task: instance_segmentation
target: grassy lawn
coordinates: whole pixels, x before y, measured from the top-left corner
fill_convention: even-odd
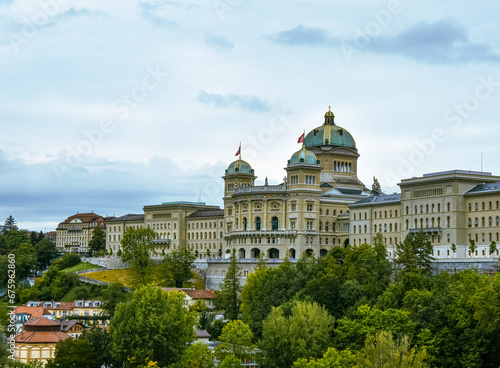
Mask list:
[[[129,268],[124,269],[116,269],[99,271],[88,273],[78,275],[83,276],[100,281],[112,283],[119,283],[128,287],[133,287],[134,281],[133,283],[134,276],[133,271]],[[172,282],[169,282],[162,277],[162,264],[152,264],[147,271],[147,282],[153,282],[160,286],[172,286]],[[205,289],[205,280],[198,275],[194,274],[194,282],[189,282],[182,285],[185,287],[194,287],[198,289]]]
[[[81,271],[93,269],[102,268],[101,266],[95,265],[87,262],[85,263],[80,263],[74,266],[62,270],[62,272],[69,273],[79,271]]]
[[[132,287],[132,273],[131,269],[127,268],[128,269],[116,269],[100,271],[93,272],[79,275],[84,276],[86,275],[86,277],[101,281],[113,283],[120,283],[125,286]]]

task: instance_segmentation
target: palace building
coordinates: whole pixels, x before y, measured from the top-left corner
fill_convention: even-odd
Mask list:
[[[257,258],[262,254],[269,258],[298,258],[304,252],[318,256],[326,254],[331,247],[348,245],[349,241],[349,205],[368,197],[371,193],[357,177],[357,160],[359,156],[354,139],[348,131],[335,123],[335,115],[329,109],[324,116],[323,124],[310,131],[304,138],[302,148],[292,155],[285,166],[286,176],[282,183],[275,185],[268,184],[267,177],[264,185],[255,185],[256,173],[250,164],[239,158],[228,166],[224,174],[224,209],[199,203],[173,202],[144,207],[144,215],[129,215],[106,219],[107,248],[113,255],[119,252],[121,239],[127,227],[152,227],[158,234],[157,258],[166,251],[185,248],[195,253],[199,259],[228,256],[234,248],[240,258]]]
[[[350,220],[351,228],[350,239],[353,245],[366,243],[371,244],[374,234],[381,233],[390,257],[394,257],[395,245],[405,239],[407,234],[422,231],[427,234],[434,247],[434,255],[435,259],[452,258],[487,258],[498,255],[498,250],[490,249],[492,242],[500,242],[500,177],[490,173],[458,170],[427,174],[409,179],[403,179],[399,184],[402,194],[386,195],[374,195],[350,205]],[[471,243],[477,249],[471,250]]]
[[[302,147],[290,157],[284,168],[286,176],[280,184],[269,184],[266,177],[263,185],[255,185],[258,171],[240,157],[229,164],[222,177],[224,182],[223,209],[200,202],[167,202],[157,205],[144,206],[143,213],[103,218],[94,214],[73,215],[58,226],[57,244],[60,249],[85,249],[91,230],[98,224],[106,229],[107,249],[111,255],[120,255],[121,247],[120,242],[127,228],[151,227],[157,234],[157,253],[154,257],[161,259],[166,252],[181,249],[191,250],[201,260],[225,259],[235,250],[240,260],[254,260],[262,254],[269,259],[299,258],[304,253],[319,256],[325,255],[333,247],[350,245],[371,244],[375,235],[381,233],[390,257],[394,257],[395,247],[410,233],[425,231],[434,246],[434,258],[439,259],[488,258],[499,253],[495,250],[490,255],[491,243],[500,241],[500,176],[494,176],[490,173],[457,170],[426,174],[421,177],[402,179],[400,183],[401,193],[387,195],[383,193],[376,178],[370,190],[358,179],[357,162],[359,155],[353,136],[335,121],[335,116],[330,109],[325,113],[323,122],[301,137]],[[221,269],[211,277],[222,277],[225,270]]]

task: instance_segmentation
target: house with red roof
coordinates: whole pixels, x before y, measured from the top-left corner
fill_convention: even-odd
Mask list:
[[[60,341],[72,337],[61,331],[61,323],[44,317],[40,317],[29,321],[24,326],[24,330],[15,336],[15,358],[23,363],[28,364],[32,361],[38,360],[44,363],[49,359],[54,358],[56,344]]]

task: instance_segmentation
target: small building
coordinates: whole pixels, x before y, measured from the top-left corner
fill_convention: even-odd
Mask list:
[[[214,309],[214,300],[217,296],[213,290],[209,289],[200,290],[196,290],[189,288],[162,288],[163,291],[180,291],[187,295],[186,296],[185,305],[190,306],[194,304],[194,303],[200,300],[204,302],[208,309]]]
[[[61,326],[60,322],[49,319],[45,317],[41,317],[29,321],[24,326],[24,331],[15,336],[15,357],[22,363],[28,364],[32,361],[38,360],[45,364],[48,359],[53,359],[57,342],[71,337],[67,334],[61,331]]]
[[[15,329],[16,333],[20,331],[23,326],[30,321],[38,318],[43,317],[54,320],[54,315],[47,309],[40,306],[32,306],[30,307],[26,306],[19,306],[14,310],[15,318]]]
[[[86,328],[84,324],[76,320],[64,320],[66,321],[61,321],[61,331],[67,334],[75,339],[79,337],[83,332],[85,328]]]
[[[196,340],[197,342],[201,342],[208,343],[210,340],[211,335],[205,330],[196,330]]]

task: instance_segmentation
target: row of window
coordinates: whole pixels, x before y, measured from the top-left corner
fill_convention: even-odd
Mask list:
[[[158,223],[160,224],[153,223],[153,227],[152,228],[156,230],[170,229],[171,228],[171,224],[169,223]],[[173,224],[173,229],[176,229],[177,222]]]
[[[352,170],[352,163],[348,162],[344,162],[334,161],[333,166],[333,170],[339,172],[351,172]]]
[[[388,223],[390,224],[378,224],[378,231],[377,228],[377,224],[374,225],[374,232],[396,232],[398,231],[398,224],[394,222],[394,227],[392,223]],[[361,225],[357,227],[355,224],[353,227],[353,234],[360,233],[367,233],[368,229],[367,225],[361,226]]]
[[[333,216],[337,216],[337,210],[335,209],[331,212],[333,212]],[[329,211],[330,213],[329,209],[326,209],[326,216],[329,216]],[[320,209],[319,212],[320,215],[324,214],[323,213],[322,209]],[[341,215],[343,214],[343,210],[340,210],[339,213]],[[365,215],[365,220],[366,218],[366,213]]]
[[[493,203],[494,202],[490,201],[488,203],[488,210],[493,210]],[[500,201],[497,200],[495,204],[495,209],[500,209]],[[481,208],[483,211],[486,210],[486,203],[484,202],[481,203]],[[479,204],[476,202],[474,205],[475,212],[479,210]],[[468,207],[469,211],[472,211],[472,203],[468,203]]]
[[[489,233],[488,236],[488,241],[491,242],[493,241],[498,242],[500,241],[499,239],[500,235],[497,231],[494,238],[493,233]],[[469,233],[468,237],[470,241],[474,239],[476,243],[479,242],[479,235],[478,233],[474,234],[474,237]],[[482,242],[486,242],[486,235],[487,234],[483,233],[481,235],[481,240]],[[492,239],[496,238],[495,239],[495,240]]]
[[[398,242],[398,238],[396,237],[393,238],[391,237],[387,238],[383,238],[384,245],[396,245]],[[364,238],[362,243],[361,238],[358,242],[355,238],[353,241],[353,244],[354,246],[363,244],[367,244],[367,240],[368,239]],[[389,244],[388,242],[389,240]]]
[[[218,234],[214,231],[215,232],[211,232],[197,233],[199,232],[193,233],[187,233],[187,238],[188,240],[209,239],[215,239],[217,238],[216,234]],[[220,233],[220,239],[222,239],[223,235],[222,230]]]
[[[200,229],[207,228],[216,228],[217,226],[216,221],[212,221],[214,222],[195,223],[188,223],[187,225],[188,229],[195,229],[202,228]],[[223,227],[223,223],[221,220],[220,225],[220,227]],[[174,227],[175,229],[175,225],[174,223]]]
[[[496,226],[500,226],[500,216],[496,216],[495,222]],[[490,227],[493,226],[493,218],[490,216],[488,219],[488,224]],[[486,226],[486,221],[485,217],[482,217],[481,222],[481,226],[484,227]],[[477,217],[474,219],[474,223],[475,227],[478,227],[479,225],[479,220]],[[471,227],[472,227],[472,219],[470,218],[468,218],[468,226]]]
[[[328,222],[326,222],[324,227],[324,231],[329,231],[330,229],[330,223]],[[319,226],[319,230],[322,231],[323,231],[323,222],[320,221]],[[334,222],[332,225],[332,229],[331,231],[335,232],[336,230],[336,225]]]
[[[311,175],[305,175],[305,184],[315,184],[315,176]]]

